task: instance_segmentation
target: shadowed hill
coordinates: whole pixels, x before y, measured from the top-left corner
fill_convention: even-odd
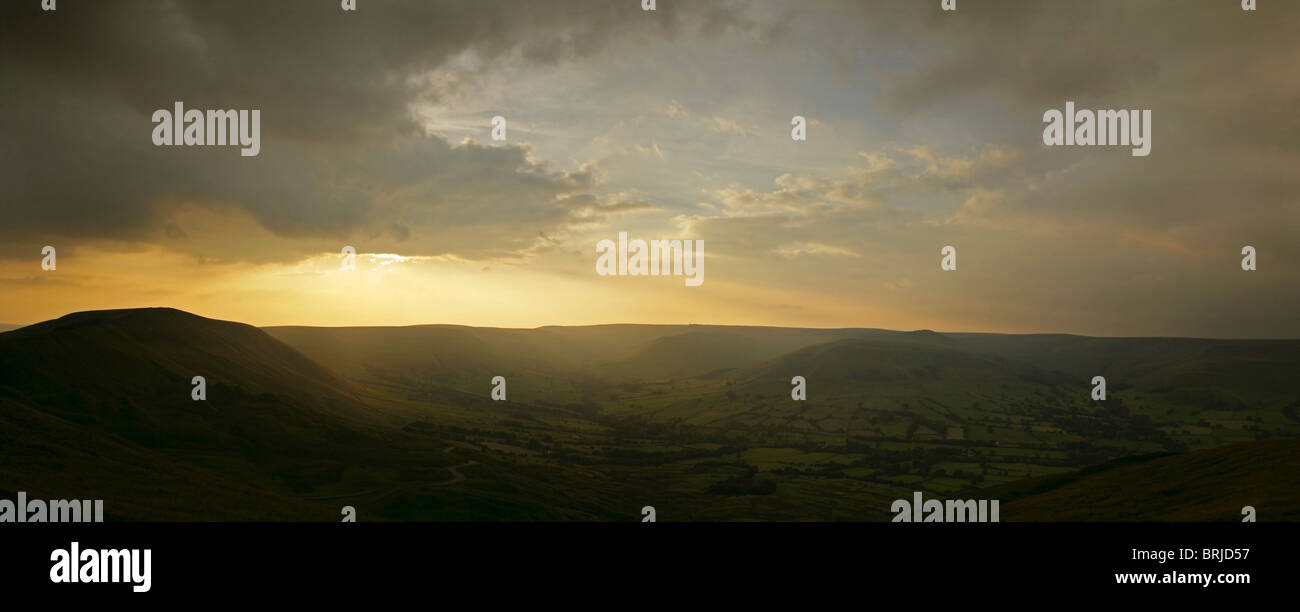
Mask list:
[[[58,367],[65,370],[80,368],[79,377],[118,378],[131,366],[150,359],[157,370],[193,372],[210,378],[227,379],[254,392],[277,391],[288,377],[318,385],[326,393],[351,394],[349,383],[253,326],[241,323],[209,319],[171,308],[148,308],[81,312],[0,334],[0,344],[39,358],[42,352],[59,351]],[[135,376],[157,373],[134,371]],[[52,370],[47,362],[44,372]]]
[[[1058,377],[1027,364],[1008,365],[1006,360],[970,349],[941,334],[927,331],[914,332],[896,332],[869,338],[846,339],[806,347],[737,373],[736,378],[752,380],[751,387],[788,392],[791,376],[798,375],[815,382],[821,393],[844,393],[861,392],[871,388],[908,386],[915,387],[945,385],[951,387],[973,388],[1023,380],[1054,380]]]
[[[683,333],[669,334],[630,348],[626,352],[600,365],[598,370],[604,377],[614,380],[657,380],[703,376],[748,367],[802,348],[846,338],[873,337],[895,333],[881,330],[855,329],[806,329],[750,327],[697,326]]]
[[[981,491],[973,497],[1001,500],[1002,521],[1240,521],[1242,506],[1254,506],[1259,521],[1300,521],[1300,439],[1245,442],[1179,454],[1125,458],[1063,474],[1033,478]]]
[[[1270,388],[1285,387],[1295,377],[1295,365],[1300,362],[1300,340],[1232,340],[1185,338],[1099,338],[1054,334],[1012,335],[991,334],[949,334],[957,343],[970,349],[1081,377],[1104,375],[1112,380],[1133,383],[1141,382],[1156,387],[1200,387],[1209,386]]]
[[[351,384],[258,329],[245,324],[208,319],[177,310],[161,308],[82,312],[0,334],[0,394],[73,422],[95,425],[137,441],[160,444],[181,439],[217,445],[249,443],[258,439],[282,441],[275,433],[307,432],[319,425],[333,425],[335,418],[370,420],[369,410],[359,401]],[[203,375],[207,385],[207,402],[191,400],[191,378]]]
[[[338,506],[304,500],[316,487],[336,482],[344,472],[359,465],[382,465],[397,469],[430,469],[459,460],[444,456],[445,446],[416,441],[387,427],[353,385],[252,325],[208,319],[171,308],[81,312],[0,335],[0,491],[104,499],[109,518],[132,520],[337,520]],[[197,375],[207,379],[207,400],[193,401],[191,378]]]
[[[281,390],[286,377],[311,382],[319,388],[312,395],[337,394],[341,396],[351,395],[350,384],[254,326],[231,321],[218,321],[170,308],[141,308],[116,311],[80,312],[0,334],[0,345],[39,359],[46,353],[59,352],[59,361],[44,364],[43,372],[75,374],[84,382],[87,377],[103,379],[133,379],[168,372],[178,372],[188,386],[188,373],[228,381],[254,392]],[[129,369],[144,362],[151,363],[152,368]]]

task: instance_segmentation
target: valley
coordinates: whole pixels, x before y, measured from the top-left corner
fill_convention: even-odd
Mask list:
[[[889,521],[891,501],[923,492],[927,498],[1000,498],[1005,520],[1239,520],[1241,506],[1255,504],[1263,517],[1296,516],[1296,466],[1300,397],[1291,375],[1300,355],[1300,342],[992,335],[853,329],[622,325],[521,330],[434,325],[366,328],[249,327],[161,308],[77,314],[0,335],[0,493],[19,491],[55,498],[104,498],[106,520],[337,520],[340,506],[353,505],[362,521],[639,521],[642,506],[654,506],[659,521]],[[1121,486],[1092,487],[1092,478],[1119,474],[1137,496],[1179,474],[1197,483],[1128,507],[1109,497]],[[1195,458],[1220,453],[1224,461],[1264,453],[1274,465],[1271,480],[1211,469]],[[187,382],[196,373],[208,377],[209,401],[191,402]],[[1089,380],[1100,373],[1110,381],[1107,400],[1091,401]],[[508,399],[492,401],[490,381],[497,375],[508,380]],[[807,379],[807,400],[791,400],[791,376]]]

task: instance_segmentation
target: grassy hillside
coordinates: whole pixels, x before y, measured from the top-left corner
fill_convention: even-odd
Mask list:
[[[1174,455],[1142,456],[1117,460],[1078,471],[1029,479],[978,492],[980,498],[1002,500],[1002,519],[1015,521],[1240,521],[1242,506],[1254,506],[1259,521],[1300,521],[1300,439],[1246,442]]]
[[[336,509],[296,498],[280,488],[275,478],[235,458],[238,454],[227,449],[222,452],[231,459],[212,467],[160,449],[149,448],[95,428],[77,425],[3,396],[0,407],[0,498],[13,500],[18,491],[25,491],[30,499],[104,499],[105,520],[226,521],[332,520]]]

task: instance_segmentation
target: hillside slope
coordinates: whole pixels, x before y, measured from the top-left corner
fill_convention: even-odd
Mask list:
[[[876,337],[846,339],[808,346],[735,373],[737,379],[751,381],[745,386],[768,391],[789,390],[791,377],[797,375],[816,383],[823,393],[834,394],[862,393],[883,388],[902,388],[919,389],[934,387],[976,389],[1014,382],[1061,382],[1058,376],[1039,369],[1028,363],[1010,363],[1005,359],[977,351],[953,341],[948,336],[928,331],[893,333]]]
[[[351,423],[363,424],[375,421],[374,411],[359,398],[353,385],[252,326],[208,319],[173,309],[136,309],[83,312],[0,334],[0,397],[71,423],[150,447],[225,452],[285,452],[356,440]],[[191,396],[193,376],[205,377],[208,399],[196,402]]]
[[[81,312],[0,334],[0,393],[27,400],[45,409],[81,419],[111,418],[131,411],[117,402],[122,401],[142,411],[135,415],[145,421],[151,417],[146,405],[180,409],[191,405],[192,377],[204,376],[210,402],[270,395],[290,397],[301,407],[342,417],[368,418],[352,384],[254,327],[239,323],[208,319],[170,308],[153,308]]]
[[[1180,454],[1126,458],[1068,473],[1034,478],[981,491],[974,497],[1002,500],[1002,521],[1240,521],[1243,506],[1254,506],[1259,521],[1300,521],[1300,440],[1286,439],[1245,442]]]
[[[448,455],[446,445],[401,432],[383,417],[360,388],[258,329],[244,324],[208,319],[170,308],[81,312],[0,335],[0,493],[20,491],[57,498],[105,499],[106,514],[117,520],[338,520],[338,504],[311,500],[321,493],[405,478],[445,479],[444,467],[467,459]],[[207,400],[191,399],[191,378],[197,375],[207,378]]]

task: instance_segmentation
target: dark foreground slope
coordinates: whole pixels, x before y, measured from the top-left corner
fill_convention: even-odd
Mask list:
[[[1300,439],[1245,442],[1180,454],[1124,458],[1074,472],[1030,479],[990,489],[980,494],[983,499],[1002,499],[1002,520],[1014,521],[1241,521],[1243,506],[1254,506],[1258,521],[1300,521]]]
[[[0,498],[14,500],[19,491],[26,492],[29,499],[104,499],[105,520],[192,521],[261,521],[330,520],[335,510],[302,500],[281,486],[276,477],[234,449],[195,458],[192,453],[144,446],[103,430],[73,423],[4,396],[0,403]]]

